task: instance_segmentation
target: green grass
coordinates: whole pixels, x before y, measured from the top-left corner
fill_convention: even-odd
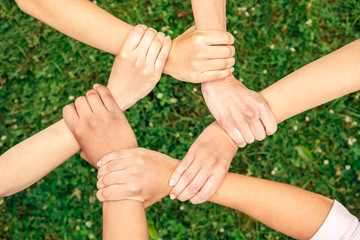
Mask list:
[[[69,38],[21,12],[14,1],[5,0],[0,2],[0,122],[1,142],[1,153],[60,119],[62,107],[70,102],[69,97],[82,95],[96,82],[105,83],[111,69],[113,56],[87,46]],[[261,142],[257,142],[239,151],[233,161],[230,171],[292,184],[339,200],[355,215],[360,216],[360,143],[360,107],[359,93],[354,93],[297,116],[281,124],[277,133]],[[236,38],[235,46],[237,50],[235,76],[242,79],[250,89],[260,90],[300,67],[360,37],[360,4],[357,0],[281,1],[242,1],[228,0],[228,29]],[[95,171],[77,155],[29,188],[11,197],[0,198],[0,239],[101,239],[101,205],[95,199]],[[140,145],[181,159],[202,130],[213,120],[202,98],[198,85],[179,82],[164,75],[159,84],[150,95],[131,108],[126,114],[137,136]],[[166,198],[147,210],[147,218],[156,231],[157,238],[168,239],[290,239],[285,236],[238,212],[210,203],[195,206]],[[190,0],[159,1],[131,0],[118,3],[114,0],[98,1],[99,6],[131,24],[144,23],[175,37],[193,24]],[[246,7],[249,14],[241,13],[238,7]],[[348,143],[349,138],[357,138],[353,146]],[[158,93],[163,93],[161,100],[156,97]],[[311,26],[306,23],[309,19],[313,20]],[[275,175],[271,174],[274,168],[278,169]],[[171,102],[170,98],[176,98],[177,102]]]

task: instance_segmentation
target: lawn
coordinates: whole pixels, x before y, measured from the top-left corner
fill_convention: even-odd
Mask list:
[[[62,34],[22,12],[13,0],[1,0],[0,5],[0,134],[1,153],[60,119],[62,107],[71,102],[73,98],[84,94],[95,83],[105,84],[112,66],[114,56],[87,46]],[[229,171],[287,183],[319,193],[342,202],[353,215],[360,216],[360,93],[357,92],[301,114],[280,124],[277,133],[270,137],[239,150]],[[235,46],[237,50],[235,76],[253,90],[260,90],[280,79],[298,68],[347,44],[360,37],[360,4],[357,0],[279,1],[243,1],[227,0],[228,29],[235,37]],[[95,199],[96,170],[76,155],[31,187],[13,196],[0,199],[0,239],[101,239],[101,204]],[[181,160],[194,140],[213,119],[206,107],[198,84],[183,83],[164,75],[152,93],[127,111],[126,115],[134,130],[140,146],[162,152]],[[291,239],[240,213],[212,203],[194,205],[186,202],[172,201],[167,197],[146,210],[152,239]],[[158,1],[154,0],[100,1],[96,3],[107,11],[131,24],[144,23],[175,38],[193,24],[190,0]]]

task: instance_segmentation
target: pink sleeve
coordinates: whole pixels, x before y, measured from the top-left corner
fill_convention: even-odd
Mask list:
[[[360,240],[360,224],[358,219],[354,216],[340,203],[335,200],[334,199],[334,203],[329,213],[329,214],[320,228],[316,233],[310,240],[327,240],[331,239],[336,240]]]

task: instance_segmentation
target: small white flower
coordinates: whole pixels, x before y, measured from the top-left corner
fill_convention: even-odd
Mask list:
[[[18,103],[19,101],[20,100],[16,99],[15,98],[14,103]]]
[[[352,137],[351,137],[349,138],[348,138],[347,142],[349,146],[353,146],[354,143],[356,143],[356,138]]]
[[[276,175],[276,174],[278,170],[278,168],[276,167],[271,171],[271,175]]]
[[[97,1],[95,0],[91,1],[95,4],[97,4]]]
[[[348,116],[345,117],[345,122],[348,123],[352,121],[352,119]]]
[[[263,70],[263,74],[267,74],[268,71],[265,69]]]
[[[242,78],[240,78],[239,81],[242,82],[245,80]]]
[[[345,170],[350,170],[351,168],[351,166],[350,165],[346,165],[345,168]]]
[[[78,232],[80,230],[80,226],[77,225],[75,228]]]
[[[158,93],[157,96],[158,99],[161,99],[163,97],[163,93]]]
[[[184,205],[181,205],[179,209],[182,211],[186,208],[185,207]]]
[[[289,47],[291,48],[289,49],[291,52],[295,52],[297,50],[293,47]]]
[[[307,115],[305,118],[306,123],[307,122],[311,121],[310,120],[310,119]]]
[[[53,107],[53,111],[55,111],[59,108],[56,106],[55,106]]]
[[[171,103],[177,103],[178,100],[175,98],[170,98],[169,101]]]
[[[355,121],[354,120],[351,124],[351,126],[355,127],[356,126],[359,124]]]
[[[17,128],[18,130],[18,126],[19,125],[16,124],[12,125],[12,128],[16,130]]]
[[[46,98],[44,97],[42,97],[41,101],[44,102],[46,101]]]
[[[235,29],[233,33],[236,34],[239,32],[236,30]]]
[[[219,231],[221,233],[225,232],[224,231],[224,228],[220,228]]]
[[[47,205],[45,205],[47,204],[43,205],[42,210],[46,210],[47,209]]]
[[[312,26],[312,19],[309,19],[304,23],[310,27]]]
[[[237,12],[238,10],[238,15],[240,15],[245,12],[246,12],[247,8],[245,7],[238,7]]]
[[[269,47],[272,51],[275,47],[272,43]]]
[[[152,122],[149,122],[149,127],[153,127],[154,126]]]
[[[94,239],[95,237],[93,233],[89,233],[88,236],[89,239]]]
[[[85,224],[86,227],[91,228],[93,224],[91,221],[87,221]]]
[[[72,101],[76,98],[72,95],[70,95],[68,98],[69,101]]]
[[[95,202],[96,202],[96,197],[94,196],[90,196],[89,199],[89,203],[91,204]]]
[[[4,146],[3,145],[3,142],[0,142],[0,147]]]
[[[246,11],[244,14],[247,18],[248,17],[250,16],[249,12]]]
[[[329,164],[329,160],[327,159],[326,158],[323,162],[324,165],[328,165]]]
[[[2,198],[0,198],[0,204],[1,206],[4,202],[4,199]]]
[[[251,10],[252,13],[256,12],[255,11],[255,7],[252,7]]]
[[[178,134],[177,132],[175,135],[176,138],[179,138],[180,136],[179,132]]]
[[[334,110],[332,109],[330,109],[329,112],[330,114],[334,114]]]
[[[188,135],[191,137],[193,136],[193,133],[191,132],[190,131]]]
[[[7,137],[8,136],[4,135],[1,137],[1,141],[3,141],[7,139]]]
[[[198,90],[195,86],[193,89],[193,92],[197,92]]]
[[[298,129],[297,125],[294,125],[293,128],[294,131],[297,131]]]

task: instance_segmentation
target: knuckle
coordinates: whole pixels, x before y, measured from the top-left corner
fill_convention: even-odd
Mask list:
[[[183,175],[183,177],[186,183],[189,183],[193,178],[192,172],[191,174],[189,171],[186,171]]]
[[[101,194],[100,194],[103,199],[107,199],[110,198],[111,191],[110,191],[107,189],[103,189],[98,192],[101,192]]]
[[[132,195],[136,195],[140,194],[141,189],[140,188],[138,184],[136,183],[133,183],[129,184],[129,191]]]

